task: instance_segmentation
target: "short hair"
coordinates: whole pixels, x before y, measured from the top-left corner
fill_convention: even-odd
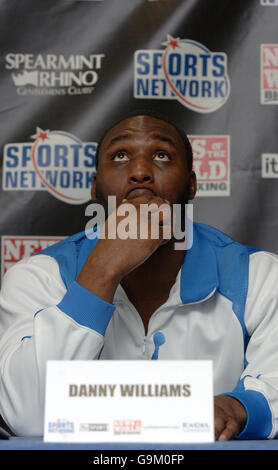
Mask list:
[[[114,127],[118,124],[127,119],[131,117],[142,116],[147,116],[155,118],[166,122],[174,127],[181,138],[184,144],[186,163],[187,161],[188,170],[191,171],[193,164],[193,154],[192,147],[187,135],[183,129],[166,116],[161,113],[156,111],[143,109],[144,110],[136,110],[129,113],[124,116],[118,120],[108,128],[106,130],[103,134],[99,141],[96,151],[95,156],[95,163],[96,169],[98,168],[100,149],[103,141],[108,132]]]

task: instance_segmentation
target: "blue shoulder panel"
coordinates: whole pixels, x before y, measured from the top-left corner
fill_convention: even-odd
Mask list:
[[[67,288],[74,281],[75,281],[90,252],[96,244],[98,239],[96,238],[92,240],[87,238],[85,232],[80,232],[61,241],[52,245],[49,247],[35,254],[34,256],[42,254],[52,257],[56,260],[59,266],[61,277]]]
[[[248,290],[249,272],[249,255],[254,252],[259,250],[253,247],[246,246],[236,242],[226,234],[214,228],[204,224],[194,223],[193,238],[193,247],[186,253],[181,278],[181,298],[184,303],[192,302],[200,300],[204,298],[215,288],[232,302],[233,306],[233,310],[241,325],[243,333],[245,350],[249,340],[249,336],[244,321],[244,315],[246,299]]]

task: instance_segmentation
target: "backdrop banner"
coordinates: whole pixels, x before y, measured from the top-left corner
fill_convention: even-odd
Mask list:
[[[198,190],[194,203],[194,220],[215,226],[240,242],[273,252],[278,252],[278,141],[277,126],[278,94],[278,0],[39,0],[0,0],[1,72],[1,203],[0,229],[1,233],[1,275],[14,263],[69,235],[84,230],[88,219],[84,212],[90,201],[90,189],[95,168],[95,150],[105,129],[128,112],[139,109],[150,109],[164,113],[186,131],[193,145],[194,165],[198,180]]]

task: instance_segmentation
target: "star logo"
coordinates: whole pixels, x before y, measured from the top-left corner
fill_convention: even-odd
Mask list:
[[[44,142],[47,139],[49,139],[49,134],[48,136],[49,130],[42,130],[41,128],[37,127],[36,128],[36,134],[32,135],[31,138],[36,140],[39,139]]]
[[[164,45],[168,47],[170,47],[174,50],[179,47],[180,47],[179,44],[180,38],[173,38],[171,35],[167,34],[167,41],[163,42],[162,45]]]

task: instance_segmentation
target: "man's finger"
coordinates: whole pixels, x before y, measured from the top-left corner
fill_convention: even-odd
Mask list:
[[[215,434],[215,440],[218,440],[219,438],[219,437],[224,430],[226,426],[226,421],[223,416],[224,415],[216,415],[215,418],[214,422]]]
[[[219,441],[227,441],[229,440],[237,434],[238,434],[239,430],[239,426],[237,422],[233,419],[232,418],[228,418],[227,422],[226,420],[226,425],[222,432],[220,434],[218,438]]]

